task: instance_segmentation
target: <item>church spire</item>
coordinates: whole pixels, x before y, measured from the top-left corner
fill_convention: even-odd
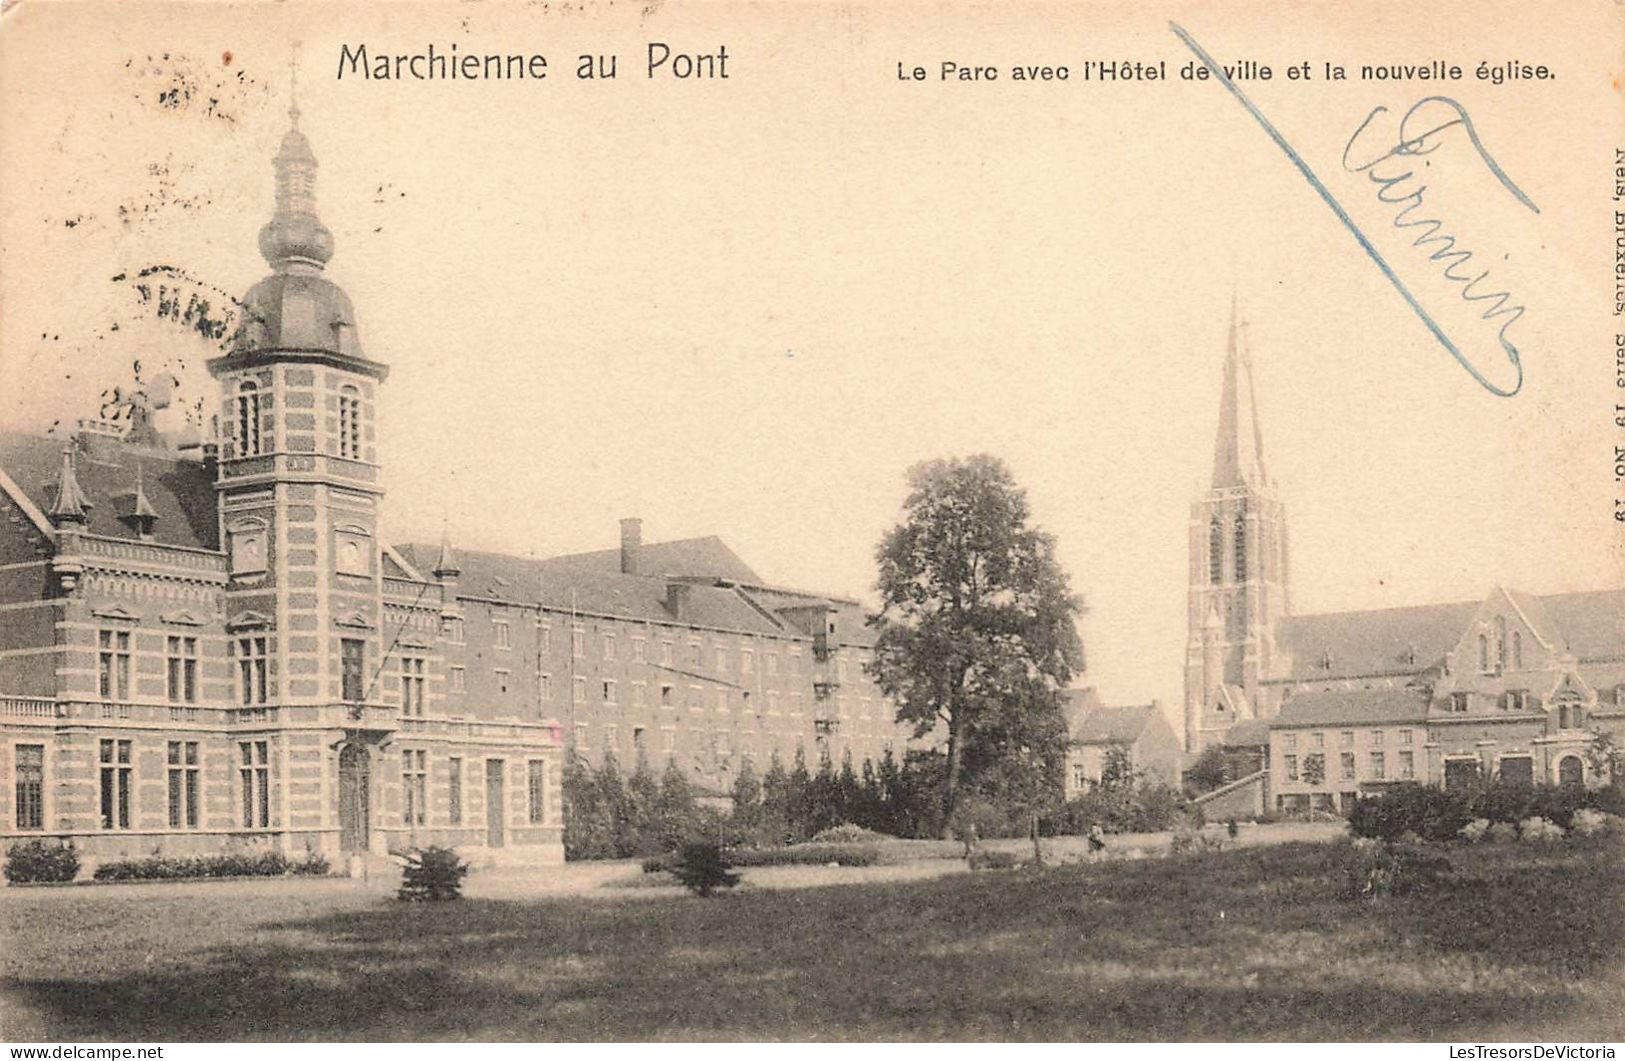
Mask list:
[[[1240,320],[1233,295],[1227,355],[1224,369],[1219,420],[1215,448],[1212,488],[1219,489],[1267,482],[1263,459],[1261,433],[1258,421],[1252,367],[1245,340],[1245,323]]]
[[[278,273],[307,273],[321,270],[334,252],[333,234],[322,224],[316,213],[315,182],[318,165],[308,140],[299,128],[300,111],[296,99],[290,98],[289,114],[290,126],[273,161],[276,177],[276,205],[273,217],[261,230],[259,240],[260,252]]]

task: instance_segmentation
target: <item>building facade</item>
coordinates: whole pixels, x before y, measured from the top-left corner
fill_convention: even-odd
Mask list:
[[[1182,742],[1158,703],[1116,707],[1105,706],[1092,688],[1062,691],[1062,699],[1069,737],[1064,778],[1064,795],[1069,801],[1102,782],[1115,756],[1121,757],[1116,765],[1151,783],[1178,787],[1182,764]]]
[[[1297,616],[1290,609],[1286,517],[1264,468],[1262,439],[1243,329],[1233,320],[1225,365],[1211,490],[1192,507],[1188,631],[1185,676],[1185,747],[1191,755],[1213,745],[1260,747],[1267,740],[1267,784],[1277,809],[1338,808],[1398,780],[1455,786],[1488,777],[1537,783],[1603,783],[1590,751],[1600,735],[1625,736],[1625,589],[1540,596],[1497,587],[1479,601]]]

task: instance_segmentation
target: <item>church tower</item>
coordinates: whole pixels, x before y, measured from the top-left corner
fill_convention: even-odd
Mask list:
[[[1289,612],[1285,513],[1265,469],[1251,364],[1245,341],[1245,328],[1232,308],[1210,488],[1191,508],[1187,654],[1185,670],[1185,739],[1188,753],[1222,741],[1236,721],[1273,716],[1276,705],[1260,703],[1260,680],[1273,676],[1277,658],[1276,631],[1278,621]]]
[[[363,354],[349,297],[323,274],[335,241],[316,213],[315,182],[318,165],[295,108],[275,159],[275,213],[259,234],[259,249],[273,271],[248,291],[227,353],[207,364],[220,389],[220,448],[216,487],[230,576],[226,613],[236,700],[246,708],[279,708],[281,723],[344,728],[354,737],[366,734],[380,704],[390,699],[379,686],[383,660],[379,469],[375,426],[378,392],[388,369]],[[283,808],[297,820],[298,807]]]

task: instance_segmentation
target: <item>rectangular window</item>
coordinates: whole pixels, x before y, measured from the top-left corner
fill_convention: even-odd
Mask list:
[[[603,726],[603,742],[606,753],[618,755],[619,750],[618,743],[618,724],[610,723]]]
[[[403,824],[410,826],[425,824],[427,807],[426,790],[427,771],[426,766],[426,752],[422,750],[403,750]]]
[[[1402,751],[1398,753],[1399,755],[1399,765],[1400,777],[1403,779],[1414,779],[1414,753],[1410,751]]]
[[[125,701],[129,699],[131,666],[130,661],[130,635],[128,631],[102,630],[98,633],[99,649],[99,692],[103,700]]]
[[[1340,757],[1340,769],[1341,779],[1346,781],[1355,779],[1356,773],[1355,756],[1353,752],[1341,752]]]
[[[792,648],[789,652],[787,663],[789,673],[795,673],[799,672],[801,665],[802,650],[799,648]]]
[[[728,664],[728,656],[726,648],[718,646],[714,652],[714,663],[715,669],[719,672],[726,671]]]
[[[660,706],[667,708],[673,707],[673,686],[669,684],[663,684],[660,689]]]
[[[240,742],[240,774],[242,809],[243,828],[268,828],[270,823],[269,770],[268,741],[261,740]]]
[[[43,830],[44,754],[44,745],[17,745],[15,749],[15,823],[18,830]]]
[[[451,666],[448,671],[450,682],[450,686],[453,691],[460,693],[466,691],[466,669],[461,666]]]
[[[673,665],[674,661],[674,649],[673,642],[664,640],[661,644],[660,659],[661,664],[667,666]]]
[[[1297,781],[1299,777],[1298,760],[1296,754],[1287,754],[1283,756],[1283,761],[1286,778],[1291,781]]]
[[[641,726],[634,726],[632,731],[633,743],[633,750],[635,759],[641,762],[646,754],[646,728]]]
[[[538,619],[537,625],[538,647],[539,653],[546,654],[551,653],[551,629],[550,624]]]
[[[401,657],[402,713],[407,716],[423,717],[426,699],[426,662],[423,658],[409,657]]]
[[[1340,737],[1340,742],[1343,747],[1352,747],[1354,743],[1354,732],[1346,730],[1341,732]]]
[[[747,649],[742,649],[740,654],[741,662],[741,673],[748,674],[754,673],[754,654],[753,650]]]
[[[511,639],[511,627],[509,622],[505,620],[493,620],[493,626],[495,647],[501,649],[510,649],[512,644]]]
[[[779,714],[779,693],[775,690],[768,690],[766,694],[767,706],[767,712],[770,716]]]
[[[268,698],[267,637],[243,637],[235,640],[233,644],[238,663],[240,700],[243,705],[264,704]]]
[[[131,740],[103,739],[100,743],[100,785],[101,829],[130,829],[132,754]]]
[[[347,459],[358,460],[361,452],[360,407],[359,393],[352,387],[345,387],[338,396],[339,422],[339,457]]]
[[[1469,697],[1467,692],[1455,692],[1451,694],[1449,702],[1449,710],[1456,713],[1467,713],[1469,705]]]
[[[1370,776],[1376,780],[1384,780],[1386,775],[1385,753],[1373,750],[1370,754]]]
[[[1373,745],[1380,746],[1384,745],[1384,731],[1380,730],[1375,730],[1371,732],[1371,741]]]
[[[199,766],[198,741],[167,741],[168,818],[170,828],[196,829],[199,825]]]
[[[715,692],[715,707],[718,712],[726,712],[729,707],[728,690],[724,687],[718,687]]]
[[[462,795],[463,759],[455,756],[448,759],[448,819],[450,824],[459,825],[462,821]]]
[[[1290,749],[1296,749],[1297,745],[1297,735],[1294,733],[1287,733],[1282,736],[1283,747]]]
[[[462,618],[453,616],[443,617],[441,627],[444,638],[452,644],[464,644],[466,639],[464,622]]]
[[[1311,734],[1311,743],[1314,748],[1324,748],[1324,732],[1315,732]]]
[[[197,698],[197,637],[169,636],[167,640],[167,699],[173,703],[195,703]]]
[[[584,677],[577,676],[572,679],[572,698],[574,703],[584,703],[586,700],[586,682]]]
[[[612,679],[605,679],[602,683],[602,690],[603,700],[608,703],[615,703],[617,696],[617,682]]]
[[[528,800],[529,822],[533,824],[542,824],[546,816],[545,761],[531,760],[527,762],[528,770]]]
[[[585,723],[577,723],[574,728],[574,741],[577,754],[584,754],[588,747],[588,725]]]
[[[1304,781],[1309,784],[1316,785],[1324,783],[1325,777],[1324,755],[1320,753],[1311,753],[1304,756],[1302,773]]]
[[[579,659],[585,657],[585,633],[582,628],[577,627],[572,630],[572,657]]]
[[[607,661],[614,661],[617,657],[616,638],[614,634],[607,633],[602,636],[603,659]]]
[[[509,693],[511,681],[511,671],[504,669],[495,669],[494,674],[498,693],[503,696]]]
[[[632,647],[632,656],[634,661],[640,663],[646,662],[646,639],[640,638],[634,638],[631,643]]]
[[[675,746],[676,734],[674,729],[667,728],[662,730],[662,750],[669,755],[675,751]]]
[[[1412,731],[1408,729],[1399,730],[1399,742],[1403,745],[1408,745],[1412,743]]]
[[[702,644],[697,641],[693,641],[688,644],[687,662],[691,665],[697,667],[702,664]]]
[[[641,681],[632,682],[632,701],[635,706],[645,706],[646,702],[646,683]]]
[[[364,700],[364,666],[365,642],[360,639],[341,639],[341,683],[342,699],[352,702],[358,702]]]
[[[779,659],[777,653],[768,653],[765,658],[766,673],[771,676],[777,674]]]
[[[544,673],[539,675],[539,694],[541,699],[546,700],[552,700],[551,675]]]

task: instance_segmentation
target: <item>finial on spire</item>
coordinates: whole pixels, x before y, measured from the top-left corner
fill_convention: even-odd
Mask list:
[[[48,514],[55,524],[72,523],[85,524],[88,520],[88,510],[92,507],[77,481],[74,459],[74,447],[72,441],[64,443],[62,451],[62,461],[57,496]]]
[[[1212,486],[1216,489],[1266,482],[1262,453],[1261,429],[1258,422],[1251,361],[1246,347],[1245,324],[1239,312],[1238,299],[1233,291],[1230,324],[1223,378],[1219,423],[1216,441]]]
[[[294,41],[292,56],[290,63],[290,86],[289,115],[293,128],[297,130],[300,114],[297,98],[298,87],[297,78],[300,41]]]

